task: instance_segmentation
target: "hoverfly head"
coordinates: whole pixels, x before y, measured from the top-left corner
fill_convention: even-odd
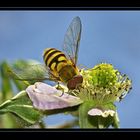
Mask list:
[[[77,75],[75,76],[70,80],[68,81],[67,85],[68,89],[71,89],[72,90],[77,88],[77,86],[82,84],[83,80],[83,76],[81,75]]]

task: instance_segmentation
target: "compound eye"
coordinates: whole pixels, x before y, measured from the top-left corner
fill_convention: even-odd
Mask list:
[[[68,89],[72,90],[76,88],[76,84],[74,80],[72,79],[68,81],[67,85]]]
[[[82,83],[83,81],[83,76],[81,75],[76,75],[75,77],[74,75],[73,81],[74,79],[77,83],[78,84]]]
[[[83,77],[81,75],[77,75],[75,76],[70,80],[69,80],[67,85],[68,89],[75,89],[77,85],[82,83],[83,81]]]

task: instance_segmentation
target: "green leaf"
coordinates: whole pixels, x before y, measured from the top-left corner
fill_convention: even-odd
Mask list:
[[[13,115],[9,113],[5,114],[0,116],[0,128],[18,128],[18,126],[19,128],[18,123],[16,123],[16,121]]]
[[[17,89],[19,91],[21,91],[27,88],[27,83],[26,85],[23,81],[15,80],[17,79],[12,79],[12,81],[14,85]]]
[[[23,81],[24,83],[28,85],[33,84],[36,82],[45,80],[49,77],[48,72],[48,70],[47,70],[45,65],[43,65],[36,61],[31,60],[29,61],[19,60],[14,63],[10,65],[9,66],[8,70],[7,71],[8,74],[11,78]]]
[[[2,79],[0,79],[2,83],[1,86],[2,95],[1,98],[1,102],[5,102],[4,101],[11,98],[14,94],[14,90],[15,88],[19,91],[20,91],[26,88],[28,86],[23,83],[23,82],[15,80],[16,79],[11,79],[8,74],[7,71],[9,70],[9,66],[7,62],[6,63],[5,61],[1,63],[0,66],[0,78]]]
[[[0,68],[1,82],[2,82],[1,86],[2,94],[1,98],[1,102],[6,100],[7,99],[12,97],[13,93],[12,92],[12,88],[9,77],[8,78],[7,74],[5,70],[9,67],[8,66],[6,62],[2,62],[4,63],[1,63]]]
[[[32,103],[29,98],[26,92],[24,91],[23,91],[19,93],[14,97],[10,100],[8,100],[2,104],[0,106],[0,114],[4,114],[9,112],[14,114],[16,115],[25,121],[31,124],[33,124],[38,121],[39,121],[40,117],[41,119],[42,113],[34,108],[33,109]]]

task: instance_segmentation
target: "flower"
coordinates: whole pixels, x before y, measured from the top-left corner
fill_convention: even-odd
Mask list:
[[[87,127],[91,126],[91,121],[92,122],[93,122],[92,127],[93,125],[96,128],[109,127],[109,125],[111,125],[117,128],[118,128],[119,120],[115,105],[114,104],[115,101],[121,101],[127,94],[131,89],[132,85],[132,82],[125,73],[123,76],[117,69],[114,69],[113,65],[105,63],[97,64],[94,68],[86,70],[82,69],[80,73],[83,77],[83,81],[82,85],[78,85],[77,89],[71,90],[67,90],[69,89],[65,86],[60,84],[60,89],[57,88],[41,82],[37,82],[33,85],[30,85],[26,90],[26,91],[29,96],[29,97],[33,103],[33,105],[36,109],[43,110],[48,110],[59,109],[76,106],[79,105],[78,112],[79,110],[79,123],[81,127]],[[96,121],[96,118],[100,123],[99,125]],[[93,121],[91,120],[91,118],[95,120]]]
[[[85,88],[80,90],[79,97],[80,95],[82,99],[86,99],[87,100],[87,94],[89,98],[88,99],[93,100],[99,104],[106,104],[104,103],[119,101],[126,96],[126,94],[130,91],[132,86],[132,82],[125,73],[123,76],[118,70],[114,69],[113,65],[105,63],[102,63],[97,65],[93,68],[88,70],[81,70],[81,73],[84,78],[83,87]],[[85,96],[82,95],[84,94]]]

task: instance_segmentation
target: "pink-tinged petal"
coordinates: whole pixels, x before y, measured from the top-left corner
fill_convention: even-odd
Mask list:
[[[103,112],[101,112],[103,111],[97,108],[94,108],[88,111],[88,113],[89,115],[94,116],[101,116]]]
[[[32,85],[27,88],[26,91],[28,94],[30,98],[33,103],[33,106],[38,109],[43,110],[48,110],[64,108],[69,107],[75,106],[82,103],[82,100],[81,102],[80,98],[64,93],[62,96],[62,92],[53,87],[52,87],[49,85],[39,82],[36,82],[38,83],[35,83],[35,85]]]
[[[34,85],[36,90],[37,89],[41,91],[41,92],[46,94],[46,91],[48,91],[48,93],[53,94],[59,91],[56,89],[56,88],[44,83],[40,82],[36,82]]]
[[[90,110],[89,109],[88,114],[92,116],[97,116],[108,117],[109,115],[113,117],[114,116],[116,112],[113,110],[104,110],[104,111],[100,109],[96,108],[94,108]]]

